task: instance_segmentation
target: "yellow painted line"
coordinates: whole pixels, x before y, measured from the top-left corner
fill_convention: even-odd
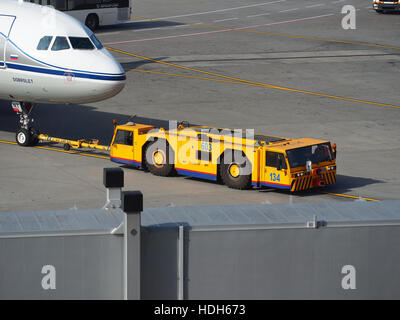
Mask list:
[[[6,144],[17,145],[17,143],[15,142],[6,141],[0,140],[0,143]]]
[[[313,92],[309,91],[290,88],[278,86],[270,84],[263,83],[246,80],[215,73],[193,68],[183,66],[172,63],[162,61],[139,55],[116,49],[107,46],[107,49],[115,52],[135,57],[141,59],[149,61],[178,68],[183,69],[227,79],[232,80],[237,84],[240,83],[259,87],[263,87],[268,88],[285,91],[323,97],[328,98],[345,101],[379,106],[397,109],[400,109],[400,106],[371,101],[343,97],[322,93]],[[218,80],[209,78],[203,79],[204,80],[218,81]]]
[[[250,33],[260,34],[272,36],[283,37],[298,39],[311,40],[316,41],[337,43],[358,45],[361,46],[374,47],[388,49],[400,50],[400,47],[384,45],[367,43],[355,41],[338,40],[332,39],[312,37],[297,35],[287,34],[268,32],[259,31],[247,29],[243,29],[243,27],[235,28],[230,28],[219,26],[215,26],[200,24],[196,24],[175,22],[190,26],[204,28],[214,29],[232,31]],[[134,17],[133,20],[140,20],[157,21],[159,22],[163,20],[140,17]]]
[[[110,158],[111,157],[97,155],[84,153],[71,151],[62,150],[57,148],[46,147],[38,146],[34,146],[33,148],[45,150],[49,151],[53,151],[65,153],[70,154],[85,156],[96,158],[104,159],[109,160]],[[0,143],[14,145],[19,145],[15,142],[0,140]]]
[[[355,199],[360,199],[368,201],[378,202],[382,201],[380,200],[371,198],[367,198],[356,196],[349,195],[345,194],[341,194],[328,192],[323,192],[326,194],[342,197],[350,198]]]
[[[259,85],[251,84],[239,81],[231,81],[227,80],[210,78],[197,76],[186,75],[171,73],[152,71],[146,70],[132,69],[131,69],[127,71],[130,71],[144,73],[173,76],[180,77],[195,79],[204,80],[214,81],[219,82],[237,84],[242,85],[246,85],[264,87],[264,85]]]

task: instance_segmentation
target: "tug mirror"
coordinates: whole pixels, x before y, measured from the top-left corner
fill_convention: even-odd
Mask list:
[[[306,163],[306,168],[307,172],[311,172],[312,168],[312,161],[308,160]]]
[[[277,170],[282,170],[283,165],[283,161],[282,157],[278,157],[278,161]]]
[[[336,159],[337,150],[337,146],[335,142],[332,146],[332,158],[335,159]]]

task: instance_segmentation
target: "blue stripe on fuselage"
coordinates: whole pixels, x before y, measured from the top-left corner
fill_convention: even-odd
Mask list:
[[[122,81],[126,80],[126,75],[110,76],[98,75],[92,74],[78,73],[65,70],[57,70],[35,67],[33,67],[20,64],[12,63],[7,62],[7,67],[11,69],[19,70],[37,73],[54,75],[63,76],[70,76],[78,78],[93,79],[97,80],[118,81]]]

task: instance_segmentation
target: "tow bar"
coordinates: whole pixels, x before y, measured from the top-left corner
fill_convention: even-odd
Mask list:
[[[71,148],[76,149],[87,148],[91,149],[95,149],[109,152],[110,150],[110,146],[107,146],[99,145],[99,140],[87,140],[83,139],[79,140],[70,140],[52,137],[48,136],[49,135],[40,134],[37,138],[41,141],[52,142],[59,143],[64,145],[64,150],[69,151]]]

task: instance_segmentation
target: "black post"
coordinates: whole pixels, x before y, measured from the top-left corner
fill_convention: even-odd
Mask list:
[[[141,245],[141,213],[143,210],[143,194],[139,191],[122,192],[122,208],[125,213],[124,230],[124,299],[129,300],[139,300],[141,297],[140,283],[141,275],[141,253],[140,249]]]

